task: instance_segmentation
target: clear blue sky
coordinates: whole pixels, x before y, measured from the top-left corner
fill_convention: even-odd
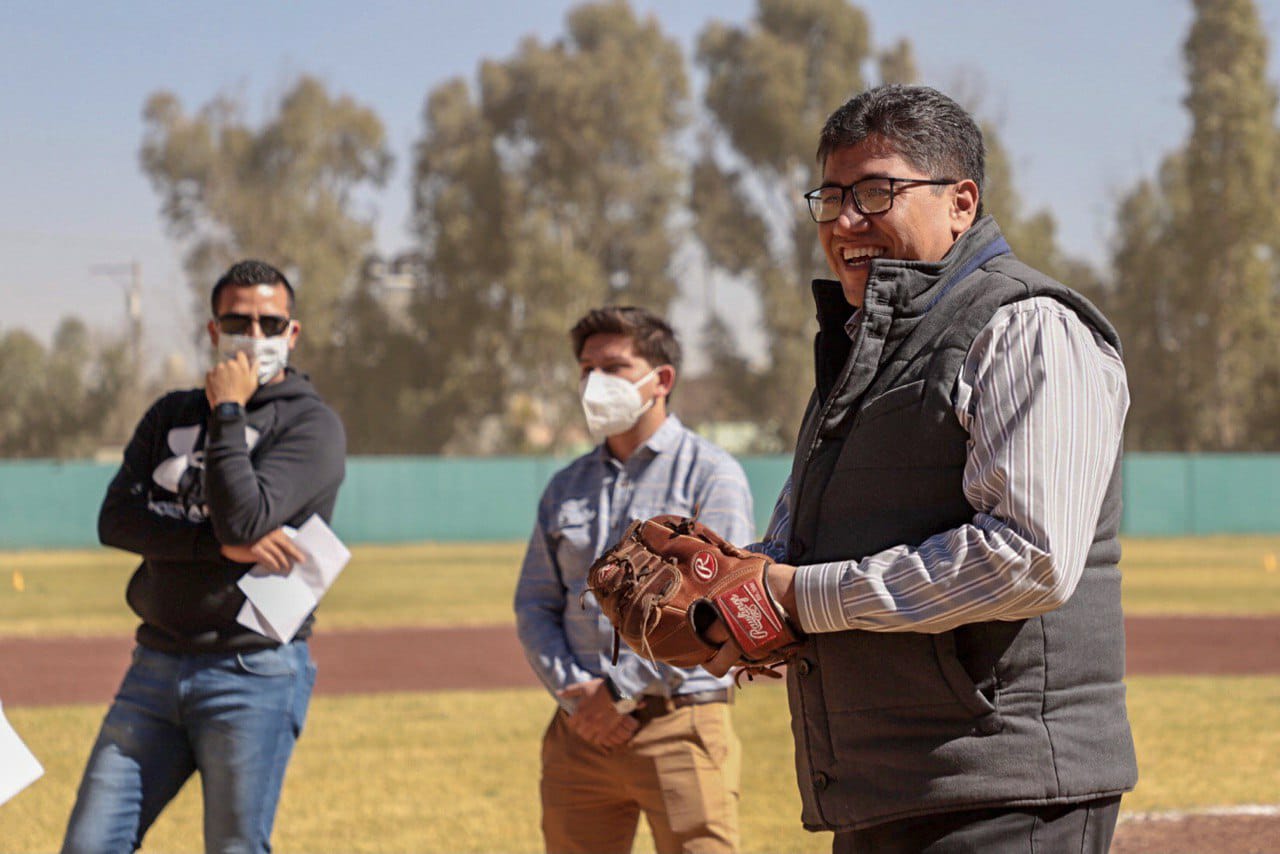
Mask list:
[[[189,347],[188,293],[181,277],[178,248],[166,237],[158,215],[158,200],[137,167],[142,105],[152,91],[171,89],[191,111],[221,92],[241,93],[252,108],[264,112],[298,73],[310,73],[375,109],[387,127],[398,162],[388,188],[374,200],[380,248],[390,253],[408,246],[410,145],[421,134],[420,109],[427,91],[449,76],[472,76],[481,58],[508,56],[526,33],[551,39],[561,32],[567,0],[396,0],[366,4],[318,2],[31,2],[6,2],[0,43],[0,295],[7,310],[0,318],[0,331],[24,327],[46,340],[61,316],[74,313],[105,330],[125,322],[120,282],[89,272],[95,264],[141,261],[147,345],[156,355]],[[908,36],[914,44],[925,82],[940,88],[983,92],[983,116],[997,120],[1014,157],[1016,184],[1031,208],[1048,207],[1057,218],[1066,249],[1096,261],[1105,261],[1116,198],[1186,137],[1181,46],[1191,19],[1190,0],[1078,0],[1074,3],[905,0],[864,2],[878,47]],[[743,23],[753,15],[754,0],[632,0],[634,7],[657,15],[665,30],[689,47],[709,19]],[[1280,0],[1258,0],[1273,50],[1280,41]]]

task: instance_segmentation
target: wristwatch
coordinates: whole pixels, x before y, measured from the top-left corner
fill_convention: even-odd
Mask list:
[[[220,420],[232,420],[242,417],[245,411],[243,405],[237,402],[222,402],[217,405],[214,410],[215,416]]]
[[[612,699],[614,708],[619,714],[624,715],[630,714],[637,708],[639,704],[636,698],[625,694],[620,690],[609,675],[605,675],[602,680]]]

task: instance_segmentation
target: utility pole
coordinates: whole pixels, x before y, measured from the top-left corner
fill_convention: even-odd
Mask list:
[[[141,263],[136,258],[128,263],[100,264],[90,267],[90,274],[110,277],[124,286],[126,316],[130,338],[130,355],[135,371],[141,364],[141,347],[143,334],[142,319],[142,286]]]

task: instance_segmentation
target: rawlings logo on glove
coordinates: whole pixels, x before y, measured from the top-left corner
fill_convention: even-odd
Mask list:
[[[619,542],[592,563],[586,583],[615,629],[615,664],[619,637],[644,658],[683,667],[707,664],[720,648],[708,640],[706,632],[719,618],[747,660],[746,673],[770,671],[798,648],[802,635],[775,600],[768,586],[769,557],[737,548],[694,519],[667,515],[633,523]]]

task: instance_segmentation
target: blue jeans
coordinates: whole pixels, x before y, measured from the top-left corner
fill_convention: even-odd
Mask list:
[[[305,640],[275,648],[236,654],[170,654],[139,647],[93,747],[68,825],[62,852],[102,854],[136,851],[154,820],[194,771],[200,771],[204,806],[204,843],[206,852],[267,852],[277,803],[287,763],[304,721],[316,673]]]

